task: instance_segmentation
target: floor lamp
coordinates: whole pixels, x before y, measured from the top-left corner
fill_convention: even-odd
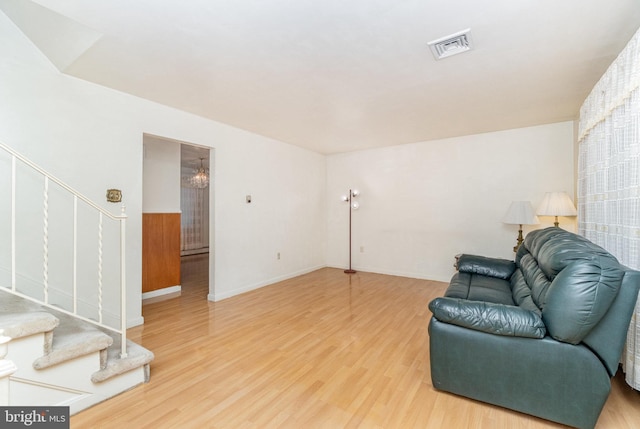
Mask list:
[[[359,209],[359,203],[353,200],[355,198],[359,195],[359,191],[350,189],[348,196],[343,196],[342,200],[349,203],[349,268],[343,271],[346,273],[351,274],[356,273],[356,271],[352,269],[352,211]]]

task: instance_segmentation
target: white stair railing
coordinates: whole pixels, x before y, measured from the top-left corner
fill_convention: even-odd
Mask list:
[[[9,394],[10,390],[9,381],[9,377],[18,369],[12,361],[5,359],[8,351],[7,345],[12,339],[3,335],[3,330],[0,328],[0,406],[9,406]]]
[[[73,316],[121,335],[121,346],[120,357],[127,357],[126,340],[126,278],[125,261],[126,217],[124,204],[120,215],[113,215],[12,149],[0,141],[0,148],[11,156],[10,203],[10,216],[11,232],[10,289],[1,284],[0,286],[16,295]],[[43,246],[42,299],[20,292],[17,286],[17,262],[20,257],[17,250],[17,244],[18,240],[16,224],[17,217],[16,190],[18,162],[39,174],[43,179],[43,193],[42,197],[43,219],[42,240]],[[67,193],[73,196],[72,217],[73,227],[72,240],[73,244],[72,261],[72,277],[71,284],[72,308],[69,310],[53,305],[49,301],[50,292],[49,277],[50,262],[49,251],[50,182],[54,183]],[[78,251],[79,228],[78,205],[80,203],[98,214],[98,222],[96,233],[96,242],[98,254],[98,260],[96,265],[97,283],[97,297],[96,302],[90,305],[97,307],[98,321],[82,315],[78,309],[78,286],[77,281],[79,252]],[[105,293],[103,281],[103,223],[105,219],[119,223],[119,240],[120,244],[118,249],[119,269],[120,273],[117,285],[112,285],[109,292],[120,294],[119,322],[117,327],[108,325],[104,321],[103,297]]]

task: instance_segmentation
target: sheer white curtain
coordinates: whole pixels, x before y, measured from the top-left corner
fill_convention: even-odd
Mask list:
[[[580,109],[578,177],[578,230],[580,234],[605,248],[617,257],[620,262],[632,268],[640,270],[640,31],[638,31],[593,89]],[[640,389],[640,299],[629,328],[623,362],[627,383],[636,389]]]
[[[187,186],[184,183],[181,188],[181,247],[182,251],[207,250],[209,246],[209,188],[200,189]]]

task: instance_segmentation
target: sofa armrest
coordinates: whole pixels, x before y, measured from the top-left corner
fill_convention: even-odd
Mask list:
[[[508,280],[516,269],[515,261],[504,259],[486,257],[474,255],[462,254],[458,259],[457,266],[459,271],[483,275]]]
[[[454,298],[442,297],[435,299],[429,303],[429,308],[436,319],[443,322],[475,330],[498,335],[532,338],[543,338],[546,334],[546,328],[540,316],[534,312],[515,306]]]

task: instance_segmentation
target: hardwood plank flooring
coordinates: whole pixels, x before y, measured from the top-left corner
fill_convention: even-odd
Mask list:
[[[71,418],[71,428],[407,428],[561,428],[561,425],[435,390],[431,386],[429,366],[428,322],[431,314],[426,306],[430,300],[443,294],[445,283],[366,273],[347,275],[340,270],[327,268],[215,303],[207,301],[206,281],[196,275],[188,285],[183,278],[183,291],[180,297],[143,306],[145,325],[129,330],[130,338],[155,352],[150,382],[84,411]],[[612,392],[597,425],[597,429],[640,428],[640,394],[626,385],[619,372],[614,379]]]

